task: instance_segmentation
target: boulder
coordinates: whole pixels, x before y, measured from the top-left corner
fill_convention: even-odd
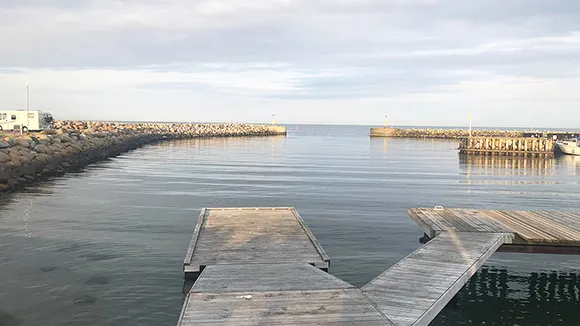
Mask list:
[[[28,148],[29,147],[30,147],[33,142],[32,141],[29,137],[17,138],[14,140],[15,146],[19,146]]]
[[[35,153],[34,153],[30,150],[26,148],[23,148],[19,150],[20,154],[20,156],[25,157],[26,157],[31,160],[35,157]]]
[[[11,161],[4,164],[7,164],[7,166],[15,168],[21,167],[22,165],[21,161],[17,158],[15,158],[13,157]]]
[[[45,164],[48,164],[52,159],[52,157],[46,154],[40,153],[42,154],[38,154],[35,158],[36,161],[39,161]]]
[[[41,144],[34,146],[34,151],[38,153],[48,154],[52,153],[52,151],[48,146]]]
[[[12,159],[13,158],[9,155],[3,152],[0,152],[0,164],[3,164],[11,161]]]
[[[0,149],[2,149],[7,148],[12,146],[7,142],[3,140],[0,139]]]

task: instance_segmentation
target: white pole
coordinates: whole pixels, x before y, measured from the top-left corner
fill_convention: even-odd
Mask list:
[[[26,114],[27,122],[26,126],[28,129],[29,121],[29,84],[27,79],[26,84]],[[22,133],[23,125],[22,127],[21,125],[21,135]]]
[[[469,113],[469,137],[472,137],[472,115],[473,114]]]

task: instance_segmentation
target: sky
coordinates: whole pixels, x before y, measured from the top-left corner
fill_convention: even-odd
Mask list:
[[[58,119],[141,121],[268,122],[274,117],[279,124],[306,123],[382,125],[386,114],[391,125],[463,126],[468,124],[468,114],[472,113],[474,126],[580,128],[580,0],[220,0],[0,0],[0,109],[18,109],[26,107],[25,84],[29,80],[31,108],[49,111]]]

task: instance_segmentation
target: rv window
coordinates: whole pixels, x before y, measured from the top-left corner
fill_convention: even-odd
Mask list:
[[[11,120],[16,120],[16,115],[11,115]]]

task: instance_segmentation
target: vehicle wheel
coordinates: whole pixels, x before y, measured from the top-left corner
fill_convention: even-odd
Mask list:
[[[22,127],[22,131],[23,133],[27,133],[28,132],[28,128],[26,127]]]
[[[0,131],[3,131],[3,129],[1,125],[0,127]]]

